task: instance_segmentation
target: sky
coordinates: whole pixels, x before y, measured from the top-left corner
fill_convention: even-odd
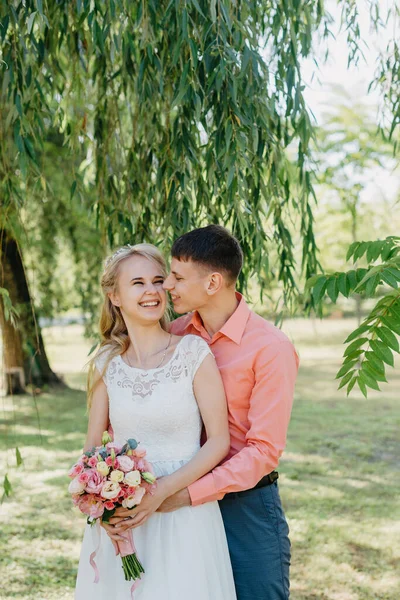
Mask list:
[[[379,51],[385,49],[390,37],[397,31],[397,37],[400,37],[400,22],[390,19],[386,30],[382,30],[378,37],[372,34],[370,27],[370,21],[367,0],[357,0],[361,36],[361,40],[368,40],[363,47],[365,61],[361,58],[358,65],[347,66],[348,52],[345,27],[341,26],[341,14],[335,0],[327,0],[326,7],[331,14],[334,20],[330,28],[335,37],[332,37],[322,45],[317,43],[315,47],[319,64],[318,70],[313,60],[309,59],[303,62],[302,69],[306,87],[304,94],[307,102],[318,124],[322,124],[324,119],[324,113],[331,110],[341,101],[340,96],[334,92],[335,86],[341,86],[353,103],[360,102],[369,107],[369,111],[373,120],[379,121],[379,109],[381,101],[380,93],[376,91],[368,92],[368,87],[374,76],[376,68]],[[365,191],[364,196],[366,200],[376,198],[377,191],[393,202],[398,198],[400,190],[400,179],[399,170],[393,174],[393,161],[384,169],[377,169]],[[392,0],[379,0],[381,11],[386,14],[388,6],[392,4]],[[325,63],[322,59],[328,44],[329,58]]]

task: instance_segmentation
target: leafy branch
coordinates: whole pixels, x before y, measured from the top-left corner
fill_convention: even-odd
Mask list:
[[[394,367],[393,352],[400,353],[400,348],[397,336],[400,336],[400,237],[390,236],[385,239],[368,242],[355,242],[349,248],[346,258],[354,263],[365,256],[368,264],[367,268],[359,268],[344,272],[337,272],[331,275],[316,275],[307,281],[306,290],[310,292],[312,306],[319,312],[326,295],[335,304],[340,294],[347,299],[356,293],[370,298],[374,296],[379,285],[387,286],[392,289],[380,299],[360,325],[348,337],[344,342],[348,345],[344,353],[342,366],[336,376],[340,380],[339,389],[347,385],[347,395],[357,385],[366,398],[368,388],[380,390],[379,382],[387,382],[386,375],[387,365]],[[380,259],[380,264],[374,264]]]

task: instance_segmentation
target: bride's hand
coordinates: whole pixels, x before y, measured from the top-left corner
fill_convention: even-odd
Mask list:
[[[104,529],[109,537],[110,538],[115,550],[117,556],[119,552],[118,547],[118,542],[121,541],[121,542],[126,541],[126,539],[123,534],[123,533],[116,531],[115,526],[105,522],[101,521],[100,523],[102,528]]]
[[[145,521],[155,512],[168,496],[167,490],[160,480],[158,480],[156,489],[152,495],[146,494],[139,505],[133,509],[118,508],[110,519],[110,523],[114,526],[116,533],[121,533],[130,528],[134,528],[144,524]]]

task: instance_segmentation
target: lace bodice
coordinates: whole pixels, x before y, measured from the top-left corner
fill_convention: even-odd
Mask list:
[[[103,378],[107,387],[109,398],[109,408],[110,420],[114,433],[114,440],[118,443],[123,443],[130,438],[135,438],[147,452],[149,462],[184,460],[189,460],[200,449],[200,438],[202,422],[193,389],[193,380],[196,372],[206,356],[211,352],[206,342],[197,336],[187,335],[180,340],[170,360],[162,368],[145,370],[128,366],[120,356],[113,358],[108,365]],[[107,346],[104,351],[96,360],[96,366],[101,373],[107,360]]]

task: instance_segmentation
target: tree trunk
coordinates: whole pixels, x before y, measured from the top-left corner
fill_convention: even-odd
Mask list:
[[[3,357],[7,386],[7,393],[22,393],[25,382],[40,386],[47,384],[63,384],[57,376],[51,369],[46,354],[40,329],[36,317],[30,295],[22,259],[17,243],[6,231],[0,229],[1,243],[1,274],[0,286],[8,290],[12,304],[19,311],[18,324],[17,330],[5,318],[3,305],[0,311],[0,323],[3,340]]]

